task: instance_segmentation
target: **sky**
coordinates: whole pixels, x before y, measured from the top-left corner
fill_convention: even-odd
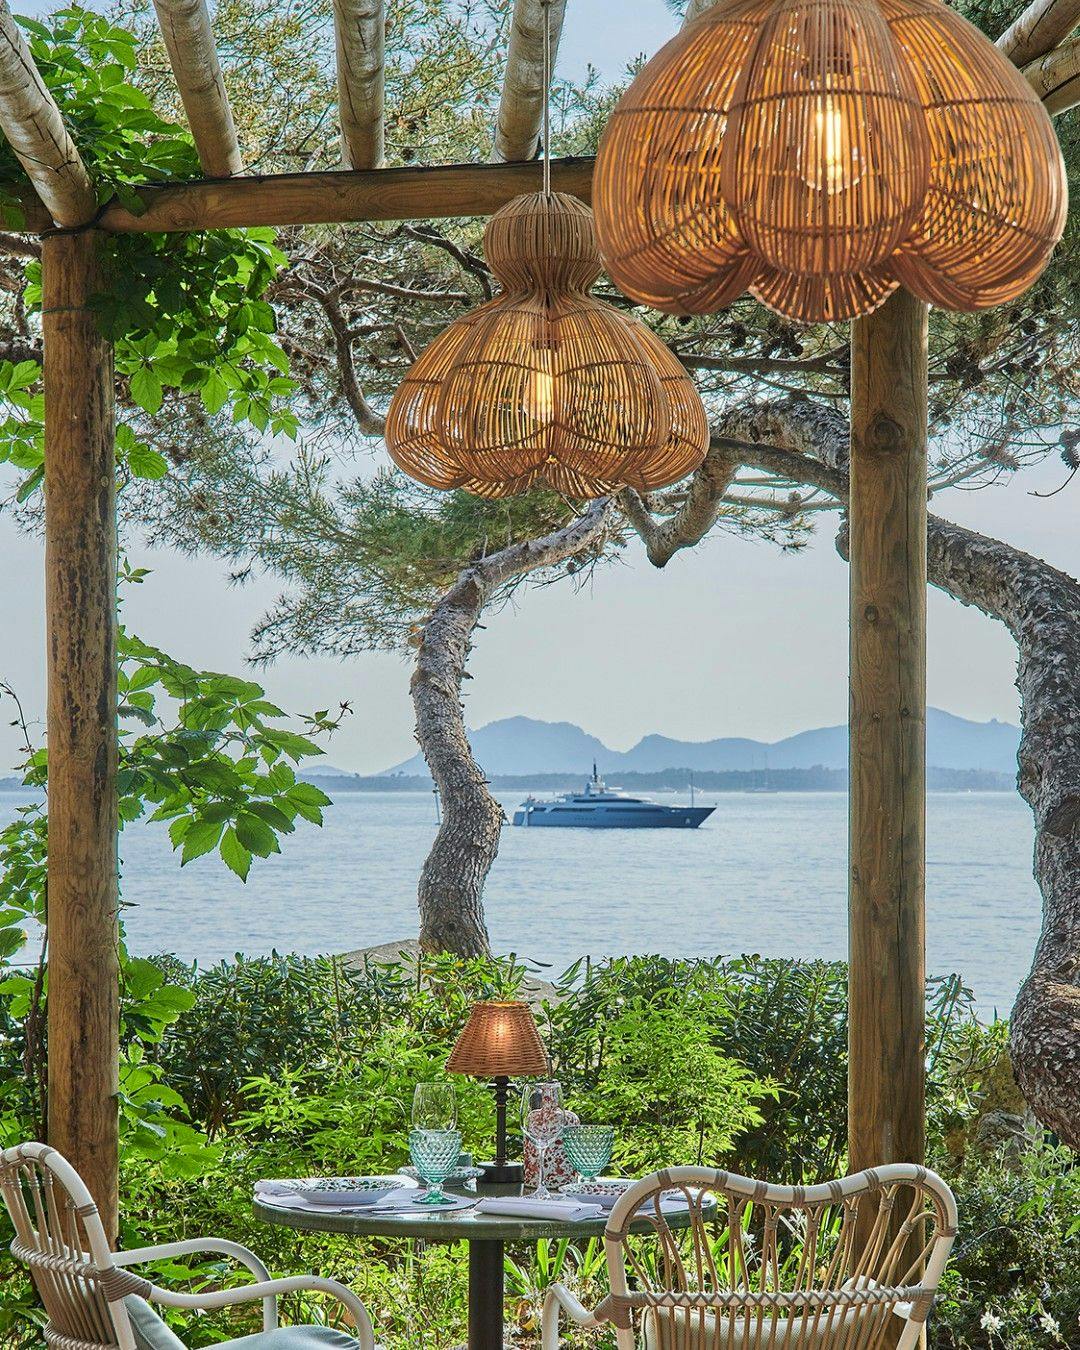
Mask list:
[[[652,732],[695,741],[737,734],[771,741],[810,727],[842,722],[847,714],[847,569],[833,549],[834,517],[819,517],[817,539],[802,555],[785,555],[769,545],[717,535],[658,571],[646,562],[638,545],[576,593],[566,584],[521,594],[512,606],[485,618],[470,666],[465,708],[471,726],[514,715],[575,722],[619,750]],[[131,630],[193,666],[239,673],[245,670],[250,630],[285,584],[271,576],[233,587],[224,564],[130,547],[132,562],[154,569],[147,584],[126,591],[123,616]],[[256,676],[283,707],[297,713],[348,701],[354,710],[328,747],[328,761],[346,769],[373,773],[409,757],[414,750],[408,661],[390,654],[369,654],[350,660],[284,658]],[[930,703],[975,720],[1018,720],[1014,644],[1001,626],[931,590],[928,623],[928,687]],[[1048,500],[1031,495],[1061,482],[1060,464],[1002,487],[941,495],[932,507],[941,514],[1021,547],[1076,575],[1080,572],[1080,481]],[[0,677],[16,687],[32,721],[44,716],[43,559],[40,541],[21,536],[11,521],[0,516]],[[636,0],[611,24],[611,0],[571,0],[557,73],[578,77],[590,61],[612,79],[641,52],[652,53],[675,29],[663,0]],[[18,760],[15,732],[0,725],[0,777]]]

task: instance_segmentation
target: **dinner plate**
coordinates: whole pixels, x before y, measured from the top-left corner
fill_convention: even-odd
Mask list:
[[[312,1178],[297,1191],[310,1203],[329,1207],[360,1206],[373,1205],[394,1191],[412,1186],[411,1180],[401,1175],[382,1175],[361,1177]]]

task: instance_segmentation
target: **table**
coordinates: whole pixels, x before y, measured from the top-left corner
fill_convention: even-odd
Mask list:
[[[442,1242],[465,1240],[469,1243],[469,1350],[503,1350],[504,1268],[504,1244],[508,1242],[534,1242],[544,1238],[585,1238],[602,1236],[608,1215],[577,1221],[544,1220],[510,1216],[478,1214],[473,1210],[421,1211],[382,1213],[366,1209],[348,1213],[321,1213],[278,1207],[257,1199],[253,1203],[255,1216],[262,1221],[299,1230],[365,1236],[400,1237]],[[675,1211],[664,1215],[672,1229],[687,1227],[690,1215]],[[647,1233],[654,1231],[647,1218],[633,1225],[633,1231]]]

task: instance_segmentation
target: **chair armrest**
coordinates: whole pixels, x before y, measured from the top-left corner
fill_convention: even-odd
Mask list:
[[[180,1256],[204,1253],[217,1254],[231,1257],[250,1272],[259,1283],[266,1283],[270,1281],[269,1271],[262,1261],[252,1252],[242,1245],[225,1239],[205,1238],[193,1238],[166,1244],[158,1245],[116,1253],[113,1259],[114,1264],[121,1267]],[[278,1324],[276,1295],[269,1295],[264,1300],[264,1331],[274,1330]]]
[[[147,1295],[148,1299],[164,1306],[197,1310],[214,1309],[259,1300],[274,1300],[275,1306],[278,1295],[304,1291],[325,1293],[337,1299],[351,1315],[356,1327],[356,1336],[361,1350],[375,1350],[373,1329],[370,1318],[362,1301],[345,1286],[334,1280],[315,1276],[303,1275],[270,1280],[230,1289],[194,1294],[180,1294],[152,1285]]]
[[[549,1287],[545,1296],[542,1311],[542,1350],[559,1350],[559,1325],[560,1313],[564,1312],[577,1324],[584,1327],[598,1327],[607,1320],[591,1312],[563,1285],[556,1283]]]

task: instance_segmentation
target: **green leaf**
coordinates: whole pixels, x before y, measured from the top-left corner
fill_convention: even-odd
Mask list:
[[[160,410],[163,399],[162,384],[156,373],[148,366],[142,366],[130,377],[130,393],[137,404],[149,413],[154,414]]]
[[[234,828],[239,842],[251,853],[261,857],[267,857],[274,853],[280,852],[280,848],[275,830],[264,821],[249,811],[240,813]]]
[[[184,836],[181,862],[182,866],[193,860],[210,852],[217,848],[224,827],[222,821],[202,820],[195,820]]]
[[[249,811],[265,822],[271,829],[281,833],[290,833],[294,831],[295,827],[293,820],[282,810],[270,802],[253,801],[248,804]]]
[[[37,467],[22,483],[19,487],[16,494],[16,501],[20,504],[24,502],[40,487],[44,480],[44,464]]]
[[[169,470],[168,461],[159,453],[140,441],[128,453],[127,462],[132,474],[137,478],[148,480],[158,480],[166,476]]]
[[[250,869],[252,859],[251,854],[238,839],[235,829],[231,827],[224,832],[220,847],[220,856],[225,863],[241,880],[246,882]]]
[[[229,389],[221,375],[215,370],[211,370],[200,390],[200,397],[207,412],[212,415],[220,411],[228,399]]]

